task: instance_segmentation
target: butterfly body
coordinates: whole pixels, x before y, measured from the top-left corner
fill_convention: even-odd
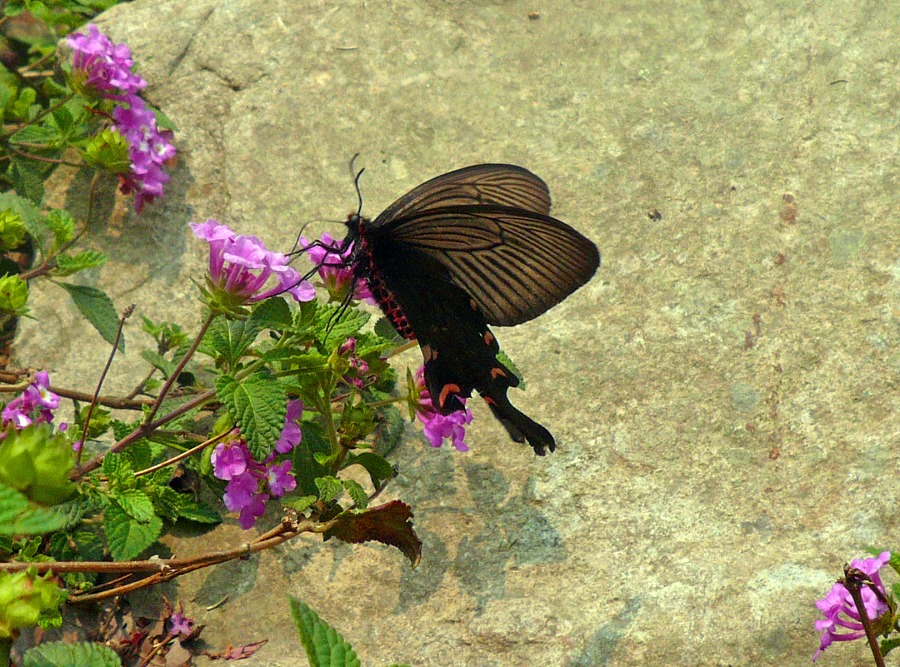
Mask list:
[[[435,408],[443,414],[465,409],[461,399],[470,397],[473,390],[481,395],[515,442],[528,442],[539,456],[555,449],[555,440],[548,430],[512,406],[507,397],[507,390],[520,384],[518,378],[496,358],[500,348],[488,324],[509,326],[532,319],[563,299],[592,276],[600,262],[595,245],[566,224],[549,216],[550,196],[544,181],[526,170],[510,165],[477,165],[436,177],[400,198],[373,221],[357,215],[349,217],[344,247],[352,243],[355,278],[365,280],[383,311],[401,336],[419,341],[425,363],[425,381]]]

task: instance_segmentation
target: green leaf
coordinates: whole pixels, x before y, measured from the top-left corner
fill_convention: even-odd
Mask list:
[[[323,503],[327,503],[335,499],[343,491],[343,486],[340,480],[330,476],[315,479],[315,483],[319,491],[319,498]]]
[[[114,498],[126,513],[136,520],[143,523],[147,523],[155,516],[154,507],[149,496],[141,490],[135,489],[125,489],[114,494]]]
[[[292,324],[292,315],[291,310],[284,298],[280,297],[272,297],[259,302],[253,309],[249,319],[259,330],[266,329],[283,330],[289,328]]]
[[[251,320],[236,320],[230,321],[220,317],[213,324],[210,328],[207,338],[211,343],[216,352],[233,368],[250,346],[254,342],[260,331],[259,325]]]
[[[162,520],[155,515],[146,523],[139,522],[130,517],[119,505],[110,505],[106,510],[104,518],[104,527],[111,554],[114,560],[121,561],[132,560],[155,542],[162,532]]]
[[[378,452],[383,455],[388,455],[399,445],[406,430],[406,424],[400,411],[395,405],[385,405],[377,410],[377,416],[379,423],[376,444]]]
[[[156,486],[151,489],[152,497],[152,505],[154,513],[173,523],[178,519],[183,501],[188,497],[184,496],[171,487],[166,485]]]
[[[57,283],[68,292],[79,311],[94,327],[106,342],[113,344],[117,335],[119,324],[119,318],[112,301],[104,292],[95,288],[67,283]],[[121,352],[125,353],[125,342],[124,334],[120,337],[118,348]]]
[[[0,484],[0,535],[37,535],[62,529],[67,524],[67,515],[58,512],[32,504],[25,495],[13,488]]]
[[[368,505],[369,501],[368,495],[361,485],[354,480],[342,480],[343,486],[358,509],[366,509]]]
[[[405,341],[397,332],[390,321],[385,317],[380,317],[374,326],[373,331],[379,336],[395,344],[399,344]]]
[[[143,350],[140,355],[143,359],[162,372],[163,375],[167,380],[175,370],[177,365],[174,362],[151,350]]]
[[[340,634],[321,619],[308,605],[293,597],[289,597],[292,617],[297,628],[311,667],[360,667],[360,662],[357,655],[350,645],[342,638]]]
[[[57,268],[56,276],[68,276],[83,270],[98,267],[103,265],[108,262],[108,257],[102,252],[87,250],[73,256],[65,255],[60,255],[56,257]]]
[[[50,210],[44,220],[46,226],[52,233],[54,237],[53,248],[57,248],[71,241],[74,237],[76,222],[71,213],[63,209]]]
[[[187,502],[182,502],[182,506],[179,509],[179,516],[188,520],[205,524],[216,524],[222,522],[222,517],[214,509],[202,502],[193,501],[193,498],[187,497]]]
[[[304,420],[301,425],[303,436],[302,440],[291,452],[292,467],[297,483],[297,492],[306,495],[314,495],[317,499],[319,492],[315,480],[328,474],[328,470],[315,460],[315,454],[323,454],[327,455],[331,453],[331,446],[323,427],[315,421]]]
[[[299,513],[303,512],[314,504],[318,499],[318,497],[313,495],[306,496],[303,496],[292,501],[285,503],[285,506],[293,509]]]
[[[106,477],[111,488],[133,488],[136,483],[134,475],[135,470],[133,468],[129,457],[124,454],[112,453],[108,453],[103,457],[102,468],[103,472]]]
[[[29,311],[27,306],[28,296],[28,286],[25,280],[17,275],[7,275],[0,278],[0,311],[7,313],[11,313],[19,316],[26,315]]]
[[[500,350],[496,356],[498,361],[509,369],[520,381],[518,388],[522,390],[526,389],[526,383],[523,374],[511,359],[501,350]]]
[[[23,657],[22,667],[121,667],[122,663],[117,654],[110,648],[102,644],[85,642],[73,643],[60,641],[56,642],[43,643],[28,650]]]
[[[44,195],[44,180],[45,170],[39,166],[33,160],[13,159],[12,182],[17,194],[30,200],[35,204],[40,205]]]
[[[129,170],[130,163],[128,151],[128,143],[124,136],[117,131],[110,128],[100,132],[89,140],[84,150],[84,158],[87,165],[93,167],[108,170],[114,173],[123,173]]]
[[[19,196],[11,192],[4,192],[0,194],[0,210],[5,210],[10,209],[20,216],[29,232],[34,236],[40,236],[43,223],[40,209],[27,199]]]
[[[333,537],[349,543],[360,543],[373,540],[397,547],[409,559],[413,566],[417,565],[421,558],[422,543],[414,532],[412,524],[413,514],[410,507],[398,499],[381,506],[364,510],[348,510],[336,517],[336,523],[325,535],[326,539]]]
[[[316,317],[316,325],[317,337],[321,340],[325,340],[327,330],[327,339],[331,341],[342,342],[348,337],[356,333],[367,323],[371,316],[368,312],[348,308],[338,320],[337,315],[341,307],[339,304],[330,304],[319,308]]]
[[[255,459],[261,462],[273,450],[284,426],[286,411],[287,394],[281,384],[273,377],[261,374],[248,376],[240,382],[230,375],[222,375],[216,382],[216,393],[234,420]]]
[[[882,656],[885,656],[894,649],[900,646],[900,637],[892,637],[894,638],[884,639],[880,642],[880,647]]]
[[[373,485],[377,488],[385,481],[394,476],[394,471],[389,462],[379,455],[372,452],[362,452],[357,454],[350,452],[347,457],[345,467],[352,464],[356,464],[360,465],[366,469],[372,481]]]

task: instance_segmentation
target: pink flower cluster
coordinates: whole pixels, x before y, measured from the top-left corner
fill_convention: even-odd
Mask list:
[[[2,411],[2,421],[0,425],[3,429],[11,425],[17,430],[21,430],[34,423],[52,422],[53,418],[52,410],[57,409],[61,397],[50,391],[49,375],[46,371],[35,373],[35,380],[17,397],[12,400]]]
[[[416,384],[419,391],[419,405],[416,412],[416,417],[422,422],[425,435],[432,447],[438,448],[442,446],[443,440],[449,438],[453,447],[458,451],[463,452],[468,451],[469,447],[464,441],[465,435],[465,425],[471,423],[473,417],[469,409],[444,415],[435,410],[428,390],[425,386],[423,365],[416,373]],[[465,399],[459,399],[465,404]]]
[[[125,138],[129,146],[130,170],[120,176],[120,189],[124,194],[135,193],[135,210],[140,214],[145,204],[163,195],[163,188],[170,176],[161,168],[175,158],[176,150],[171,141],[173,132],[159,129],[155,115],[137,93],[148,84],[132,70],[133,62],[129,48],[124,44],[115,44],[94,25],[89,25],[87,34],[74,33],[67,38],[68,45],[72,48],[75,76],[101,96],[117,103],[112,115],[115,130]]]
[[[364,387],[364,380],[369,369],[368,363],[355,355],[356,343],[355,338],[350,337],[341,346],[338,351],[340,355],[348,357],[349,370],[343,377],[344,381],[360,389]]]
[[[262,241],[254,236],[236,235],[228,226],[210,219],[203,223],[189,223],[195,236],[208,242],[210,246],[208,288],[218,294],[210,294],[213,298],[228,297],[228,301],[240,304],[257,302],[274,295],[288,292],[298,301],[312,301],[315,297],[315,288],[307,281],[302,281],[298,272],[288,265],[288,260],[285,255],[267,250]],[[263,291],[265,285],[272,276],[278,280],[277,286]]]
[[[826,618],[814,622],[816,631],[821,632],[820,645],[812,660],[816,661],[823,651],[836,641],[849,641],[866,637],[864,627],[860,621],[860,616],[850,593],[842,582],[836,582],[823,600],[816,600],[816,605]],[[873,622],[888,611],[888,606],[884,601],[886,594],[884,586],[879,575],[879,570],[890,561],[890,552],[885,551],[876,558],[858,559],[852,561],[850,567],[861,571],[869,576],[881,594],[881,598],[869,586],[861,587],[860,593],[869,620]],[[839,632],[839,630],[849,630],[849,632]]]
[[[296,488],[296,481],[291,472],[292,463],[289,459],[276,464],[276,455],[289,453],[302,440],[302,432],[298,423],[303,411],[303,401],[296,400],[288,402],[285,425],[274,450],[262,464],[252,457],[246,444],[235,430],[235,439],[218,445],[212,453],[211,460],[215,477],[229,482],[222,500],[230,512],[239,512],[239,525],[245,530],[251,528],[263,513],[270,497],[280,497]]]
[[[365,281],[355,279],[351,261],[353,248],[352,244],[342,251],[341,244],[326,232],[321,235],[320,241],[310,241],[302,236],[300,240],[300,246],[307,254],[310,260],[314,265],[330,296],[335,301],[343,301],[349,290],[353,288],[353,297],[357,300],[364,300],[374,305],[375,301]]]

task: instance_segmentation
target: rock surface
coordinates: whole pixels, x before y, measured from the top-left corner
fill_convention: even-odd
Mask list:
[[[287,250],[303,224],[342,236],[340,220],[357,205],[347,162],[359,151],[366,211],[372,215],[425,178],[478,161],[516,162],[533,170],[550,184],[556,214],[593,238],[604,253],[603,265],[592,283],[534,322],[497,334],[528,380],[528,389],[512,399],[555,432],[560,449],[544,460],[509,442],[482,404],[475,407],[471,454],[429,449],[414,426],[395,456],[403,475],[390,494],[412,504],[425,546],[422,565],[414,572],[395,549],[301,540],[263,556],[182,579],[177,593],[214,647],[270,639],[246,665],[305,665],[283,595],[298,595],[342,632],[368,666],[402,662],[420,666],[807,665],[817,644],[814,602],[865,546],[899,547],[897,509],[900,266],[896,211],[898,184],[896,3],[667,3],[394,1],[390,2],[140,0],[115,7],[97,22],[133,50],[150,85],[147,96],[177,123],[180,160],[167,197],[140,216],[108,198],[97,246],[115,256],[98,278],[121,308],[134,301],[147,316],[200,324],[195,287],[206,258],[185,225],[211,216]],[[23,321],[19,359],[51,370],[59,383],[90,390],[105,361],[106,347],[49,286],[34,298],[38,323]],[[175,539],[169,546],[181,557],[242,541],[234,521],[201,538]],[[139,327],[133,325],[128,354],[115,363],[109,389],[129,387],[141,371]],[[864,644],[829,648],[831,664],[868,664]],[[78,180],[60,197],[79,201]],[[227,593],[228,603],[204,612]]]

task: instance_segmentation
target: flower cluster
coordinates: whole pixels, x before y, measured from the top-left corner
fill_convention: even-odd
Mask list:
[[[236,235],[229,227],[209,218],[205,223],[189,223],[195,235],[210,244],[210,256],[206,295],[209,299],[211,307],[218,306],[219,311],[232,312],[244,304],[256,302],[277,294],[289,293],[298,301],[312,301],[315,297],[315,290],[308,281],[303,281],[298,272],[288,265],[285,255],[267,250],[261,240],[254,236]],[[263,291],[265,285],[273,275],[279,283],[274,287]]]
[[[823,651],[836,641],[849,641],[861,638],[866,636],[857,608],[850,593],[841,581],[835,583],[824,599],[816,600],[816,605],[826,618],[815,622],[816,631],[821,632],[820,645],[814,654],[813,661],[817,660]],[[869,620],[873,622],[887,612],[889,608],[885,601],[886,595],[884,586],[879,575],[879,570],[890,561],[890,552],[885,551],[876,558],[858,559],[852,561],[850,567],[866,574],[876,586],[881,596],[868,586],[862,587],[860,593]],[[839,629],[849,630],[849,632],[838,632]]]
[[[364,380],[369,370],[368,363],[354,354],[356,349],[356,338],[350,337],[342,344],[338,350],[339,355],[347,357],[348,370],[343,377],[344,381],[360,389],[364,387]]]
[[[310,260],[314,265],[330,297],[334,301],[342,302],[352,287],[353,298],[374,304],[375,301],[364,280],[356,280],[351,262],[353,251],[352,244],[345,249],[341,249],[341,244],[326,232],[321,237],[318,241],[310,241],[302,236],[300,240],[300,246],[307,254]]]
[[[10,402],[2,411],[2,421],[0,425],[4,430],[11,424],[16,430],[21,430],[34,423],[50,423],[53,419],[52,411],[59,406],[60,397],[49,389],[49,373],[41,371],[35,374],[35,380],[26,388],[24,392]]]
[[[176,150],[171,141],[173,132],[159,129],[155,115],[137,93],[148,84],[132,70],[133,62],[129,48],[124,44],[115,44],[93,25],[89,25],[87,34],[76,33],[69,36],[66,41],[73,51],[73,81],[76,87],[86,88],[104,98],[114,101],[116,105],[112,113],[113,129],[127,140],[130,166],[127,172],[120,174],[120,189],[124,194],[135,193],[135,210],[140,213],[144,205],[163,194],[163,187],[170,177],[161,167],[174,159]]]
[[[270,497],[280,497],[296,488],[296,481],[291,472],[292,464],[289,460],[275,463],[275,455],[289,453],[302,439],[302,433],[297,423],[303,411],[303,401],[296,400],[288,403],[285,425],[274,450],[262,464],[253,458],[246,444],[235,431],[235,439],[218,445],[212,453],[211,460],[215,477],[228,482],[223,499],[228,511],[239,512],[239,525],[245,530],[251,528],[265,511],[266,504]]]
[[[79,82],[99,93],[110,93],[133,94],[146,87],[147,83],[138,75],[132,71],[133,62],[129,48],[124,44],[115,44],[94,25],[89,25],[87,34],[74,33],[67,37],[67,43],[73,51],[73,65]]]
[[[458,451],[463,452],[468,451],[469,447],[464,441],[465,435],[465,425],[472,422],[472,414],[468,408],[445,415],[440,414],[434,409],[430,394],[424,383],[424,365],[416,373],[416,388],[418,392],[418,404],[416,408],[416,417],[423,423],[424,432],[432,447],[441,447],[444,439],[449,438],[453,447]],[[459,399],[465,404],[465,398]]]
[[[130,171],[120,175],[120,189],[124,194],[135,193],[135,210],[140,214],[144,205],[163,195],[163,186],[169,181],[169,176],[161,167],[175,158],[176,150],[171,141],[173,135],[171,131],[158,129],[155,114],[147,106],[143,99],[136,95],[127,95],[125,101],[127,106],[117,106],[113,112],[116,130],[127,140],[129,147]]]

